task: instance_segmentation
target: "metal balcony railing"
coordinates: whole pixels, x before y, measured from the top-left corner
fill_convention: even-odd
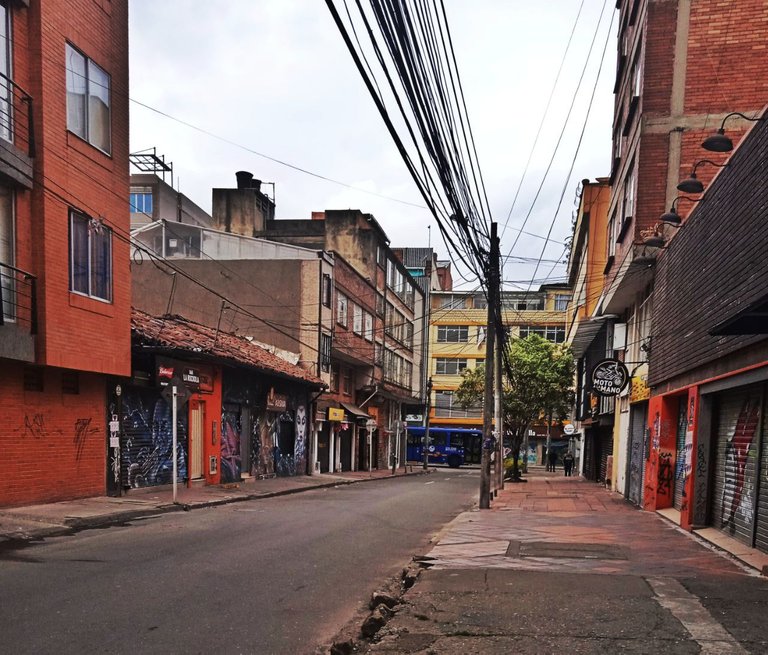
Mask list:
[[[0,138],[12,143],[30,157],[35,157],[35,142],[33,124],[33,107],[32,98],[27,92],[5,75],[0,72]]]
[[[11,323],[27,327],[32,335],[37,334],[37,307],[36,290],[37,277],[13,266],[0,262],[0,326]]]

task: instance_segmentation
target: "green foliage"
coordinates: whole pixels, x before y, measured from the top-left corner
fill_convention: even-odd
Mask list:
[[[562,419],[567,416],[573,401],[574,360],[569,347],[559,344],[554,344],[536,335],[531,335],[523,339],[511,339],[508,344],[510,370],[505,371],[503,402],[504,420],[506,436],[511,440],[515,460],[524,436],[532,423],[542,417]],[[456,393],[457,399],[464,408],[478,402],[482,403],[485,385],[485,374],[483,366],[472,370],[465,370],[462,382]]]

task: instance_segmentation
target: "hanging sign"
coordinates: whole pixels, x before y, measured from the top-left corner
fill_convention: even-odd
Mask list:
[[[271,387],[266,399],[266,407],[268,411],[283,412],[287,410],[288,402],[288,397],[283,394],[276,393],[274,389]]]
[[[328,415],[328,421],[344,421],[344,410],[339,408],[331,408],[333,407],[327,409]]]
[[[629,373],[623,362],[615,359],[604,359],[596,364],[592,370],[590,377],[591,379],[592,390],[599,395],[607,397],[618,395],[625,388],[629,381]]]

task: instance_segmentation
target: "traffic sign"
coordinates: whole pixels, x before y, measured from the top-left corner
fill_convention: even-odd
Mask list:
[[[178,405],[183,406],[189,399],[191,395],[190,391],[184,383],[179,377],[174,375],[168,383],[163,389],[161,395],[169,404],[169,405],[173,403],[173,388],[176,387],[176,399]]]

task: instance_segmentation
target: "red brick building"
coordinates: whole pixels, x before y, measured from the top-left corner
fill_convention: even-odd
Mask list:
[[[106,400],[110,376],[130,375],[130,288],[128,236],[128,0],[29,1],[0,1],[0,41],[7,46],[0,59],[0,271],[3,321],[0,327],[0,399],[5,411],[0,429],[0,505],[14,505],[103,494],[106,488],[107,450]]]
[[[764,74],[768,61],[766,48],[768,1],[752,0],[724,3],[684,0],[620,0],[613,134],[613,154],[604,287],[594,317],[605,316],[599,355],[624,359],[633,375],[632,383],[620,396],[595,400],[600,422],[610,432],[613,445],[611,470],[606,473],[614,488],[635,503],[651,510],[683,505],[682,489],[672,485],[661,493],[646,479],[657,474],[652,464],[656,447],[648,441],[654,430],[654,417],[649,415],[650,396],[648,355],[657,336],[654,299],[662,282],[655,278],[656,260],[677,234],[677,227],[659,218],[676,208],[683,224],[699,196],[679,191],[677,185],[696,169],[697,178],[706,185],[717,172],[726,154],[702,150],[701,145],[733,111],[754,118],[768,99],[768,79]],[[751,123],[738,115],[727,120],[727,133],[737,144]]]

